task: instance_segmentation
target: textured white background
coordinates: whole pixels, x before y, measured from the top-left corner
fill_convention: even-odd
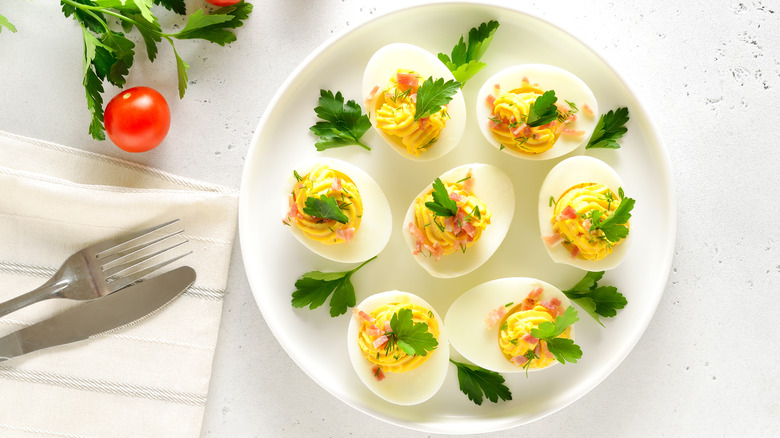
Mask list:
[[[638,94],[660,130],[671,157],[678,196],[678,233],[673,269],[657,313],[633,352],[603,383],[572,405],[535,423],[490,436],[772,436],[780,429],[780,337],[776,322],[780,289],[780,232],[777,227],[780,150],[778,138],[780,93],[780,5],[773,1],[560,1],[495,1],[537,15],[571,32],[602,55]],[[255,0],[253,16],[238,32],[238,42],[224,47],[193,41],[177,42],[179,53],[190,65],[190,85],[184,100],[177,99],[174,55],[164,44],[152,65],[140,48],[127,86],[150,85],[166,95],[173,113],[172,128],[164,144],[151,152],[135,155],[124,153],[108,142],[93,142],[86,131],[89,121],[81,85],[81,34],[73,22],[63,17],[55,1],[4,0],[0,10],[20,31],[0,33],[0,129],[129,159],[189,177],[239,188],[241,172],[253,132],[275,90],[309,53],[330,38],[380,14],[419,3],[411,0]],[[234,253],[212,383],[202,435],[206,437],[325,436],[427,436],[374,420],[338,401],[310,380],[286,355],[266,325],[249,290],[238,245]],[[162,22],[165,29],[181,23],[175,16]],[[202,0],[187,0],[190,12],[203,5]],[[107,89],[106,102],[117,90]]]

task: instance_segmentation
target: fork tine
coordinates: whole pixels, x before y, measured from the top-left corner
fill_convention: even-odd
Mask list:
[[[127,234],[111,239],[90,246],[89,249],[97,253],[97,257],[100,258],[105,257],[107,252],[129,243],[179,221],[179,219],[175,219],[168,222],[161,224],[139,231]]]
[[[182,258],[192,253],[192,251],[188,252],[146,268],[135,272],[129,275],[121,277],[109,282],[108,286],[112,293],[138,281],[161,268]]]
[[[181,234],[184,230],[182,229],[147,242],[144,242],[130,248],[118,250],[115,252],[102,256],[98,255],[98,259],[101,263],[105,272],[109,265],[123,263],[127,259],[145,249],[153,247],[156,244]]]
[[[155,257],[178,247],[188,242],[187,240],[184,240],[167,247],[148,254],[144,254],[139,257],[130,259],[130,257],[136,254],[138,251],[123,256],[122,259],[127,259],[120,262],[117,259],[117,264],[108,268],[103,269],[103,272],[106,277],[117,276],[135,267],[139,266],[143,263]]]

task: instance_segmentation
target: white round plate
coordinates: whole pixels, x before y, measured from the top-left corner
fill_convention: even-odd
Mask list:
[[[249,283],[266,322],[287,353],[312,379],[339,399],[361,411],[391,423],[432,433],[481,433],[519,426],[553,413],[580,398],[610,374],[630,352],[647,327],[663,293],[671,265],[676,229],[676,209],[668,155],[648,114],[624,81],[593,50],[554,25],[522,12],[492,6],[462,3],[439,3],[405,9],[375,19],[334,38],[315,50],[284,83],[266,110],[251,143],[242,179],[239,215],[240,242]],[[293,308],[290,301],[296,279],[309,270],[344,271],[356,265],[327,261],[302,246],[284,226],[269,195],[279,193],[296,163],[319,154],[348,161],[370,173],[386,193],[395,221],[390,241],[379,256],[352,277],[358,302],[376,292],[402,289],[421,296],[443,314],[460,294],[483,282],[504,277],[534,277],[566,290],[586,272],[551,261],[541,240],[536,211],[540,186],[547,172],[562,159],[574,155],[592,155],[610,164],[631,188],[636,204],[630,224],[634,242],[622,265],[606,274],[600,284],[617,286],[629,304],[601,327],[581,311],[577,340],[584,353],[578,363],[554,367],[542,373],[504,375],[513,400],[476,405],[459,391],[456,369],[451,365],[442,389],[428,401],[412,407],[394,405],[379,398],[363,385],[351,366],[347,352],[346,329],[352,312],[332,319],[327,303],[315,310]],[[491,19],[501,23],[483,60],[488,66],[468,82],[463,90],[469,110],[466,131],[458,147],[443,158],[423,163],[407,160],[388,148],[372,129],[362,139],[373,147],[370,152],[356,146],[317,152],[309,129],[317,120],[314,111],[322,88],[342,92],[346,99],[360,100],[363,68],[376,49],[393,42],[405,42],[448,55],[457,40],[471,28]],[[618,150],[577,150],[565,156],[547,161],[512,159],[486,142],[474,120],[474,100],[482,82],[502,68],[521,63],[542,63],[560,66],[576,74],[592,88],[601,112],[626,106],[631,113],[627,131]],[[471,161],[493,164],[507,171],[515,187],[516,199],[515,217],[504,242],[486,264],[465,276],[452,279],[433,278],[414,261],[400,233],[402,216],[419,190],[447,170]],[[452,348],[453,359],[463,360]]]

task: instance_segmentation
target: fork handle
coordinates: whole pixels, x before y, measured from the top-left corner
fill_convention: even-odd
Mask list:
[[[0,317],[4,316],[34,303],[58,296],[61,291],[67,285],[67,281],[60,281],[58,282],[48,282],[39,287],[34,290],[9,300],[0,304]]]

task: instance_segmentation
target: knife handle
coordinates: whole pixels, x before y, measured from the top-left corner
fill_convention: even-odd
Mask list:
[[[63,284],[53,283],[46,283],[32,291],[11,299],[0,304],[0,317],[1,317],[20,309],[43,300],[55,297],[63,287]]]

